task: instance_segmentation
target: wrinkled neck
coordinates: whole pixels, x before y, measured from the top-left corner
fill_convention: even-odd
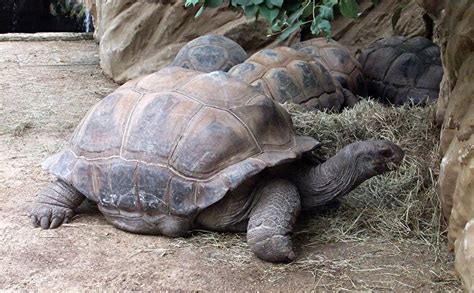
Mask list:
[[[308,209],[322,205],[334,199],[344,195],[356,187],[365,180],[361,171],[357,167],[357,157],[351,156],[344,150],[339,152],[324,163],[317,165],[312,165],[301,163],[297,163],[293,169],[291,178],[298,188],[302,198],[302,205],[303,209]]]

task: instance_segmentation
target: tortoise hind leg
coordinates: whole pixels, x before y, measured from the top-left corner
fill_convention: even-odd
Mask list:
[[[29,214],[34,227],[39,227],[40,225],[42,229],[53,229],[70,220],[74,214],[74,210],[87,198],[70,185],[59,179],[50,183],[40,191],[33,205]]]
[[[293,228],[300,211],[300,198],[297,189],[291,182],[281,179],[277,179],[268,182],[260,187],[256,192],[256,197],[258,200],[250,215],[247,232],[247,241],[252,251],[260,258],[267,261],[278,262],[293,261],[296,256],[293,250],[292,238]]]

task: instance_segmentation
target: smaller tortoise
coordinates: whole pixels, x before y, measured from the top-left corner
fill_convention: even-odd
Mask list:
[[[429,40],[420,36],[412,38],[408,38],[400,36],[386,38],[380,39],[371,44],[368,48],[362,51],[359,57],[359,61],[362,65],[365,76],[367,80],[368,94],[376,98],[380,98],[382,102],[400,105],[411,102],[415,104],[423,104],[437,100],[439,92],[439,86],[443,75],[443,71],[440,56],[440,50],[438,46]]]
[[[207,74],[176,67],[168,67],[148,76],[126,83],[93,107],[75,130],[66,149],[45,161],[44,166],[57,179],[41,190],[30,212],[31,220],[35,226],[52,229],[70,220],[76,207],[87,198],[96,203],[106,219],[118,228],[135,233],[154,234],[177,237],[186,235],[195,228],[217,231],[247,231],[247,240],[252,251],[260,258],[270,261],[286,261],[295,259],[291,237],[295,223],[301,209],[313,209],[333,199],[344,195],[368,178],[389,171],[393,163],[400,164],[404,151],[389,141],[371,140],[350,144],[322,164],[303,160],[301,156],[320,145],[314,138],[295,135],[290,116],[283,107],[247,84],[218,71]]]
[[[291,46],[293,48],[308,55],[312,58],[321,62],[329,71],[333,77],[337,79],[342,86],[355,94],[362,96],[366,96],[367,94],[365,79],[362,72],[362,68],[360,64],[352,55],[347,48],[334,40],[328,40],[325,38],[314,38],[309,40],[297,43]]]
[[[202,72],[223,71],[227,71],[232,67],[237,64],[244,62],[247,57],[247,53],[245,51],[239,44],[224,36],[218,35],[206,35],[197,38],[189,42],[179,50],[175,58],[170,65],[194,70]]]
[[[274,49],[264,49],[256,53],[250,57],[243,63],[236,65],[228,71],[230,75],[246,82],[256,87],[259,92],[263,93],[279,103],[290,101],[295,103],[304,105],[306,108],[314,110],[329,110],[340,111],[345,104],[346,98],[339,83],[333,79],[328,70],[320,63],[313,60],[308,56],[288,47],[278,47]]]

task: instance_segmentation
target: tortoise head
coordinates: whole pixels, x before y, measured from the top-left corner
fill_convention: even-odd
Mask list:
[[[393,170],[402,163],[404,155],[404,151],[397,145],[387,140],[366,140],[368,141],[363,141],[352,144],[346,147],[347,149],[345,150],[354,161],[357,164],[356,169],[363,174],[360,176],[367,178]]]
[[[316,208],[346,194],[368,179],[377,175],[393,170],[401,164],[404,156],[403,150],[395,144],[386,140],[367,140],[355,142],[346,146],[322,164],[312,164],[300,165],[296,164],[291,174],[291,179],[297,186],[301,195],[302,201],[302,209],[309,210]]]

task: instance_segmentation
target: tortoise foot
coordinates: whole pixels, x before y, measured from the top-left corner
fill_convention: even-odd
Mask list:
[[[293,250],[293,246],[292,242],[291,237],[282,235],[274,235],[274,236],[267,238],[255,243],[251,243],[251,249],[259,258],[267,261],[276,262],[289,262],[295,260],[296,256]]]
[[[79,206],[85,198],[85,197],[71,186],[59,180],[52,182],[47,186],[41,190],[30,211],[29,216],[34,227],[40,227],[43,229],[54,229],[61,225],[70,221],[74,214],[73,210]]]
[[[34,227],[40,227],[43,229],[53,229],[58,227],[64,223],[70,222],[68,221],[73,217],[74,213],[72,209],[62,207],[44,203],[38,203],[38,202],[33,205],[29,215],[32,223]]]

